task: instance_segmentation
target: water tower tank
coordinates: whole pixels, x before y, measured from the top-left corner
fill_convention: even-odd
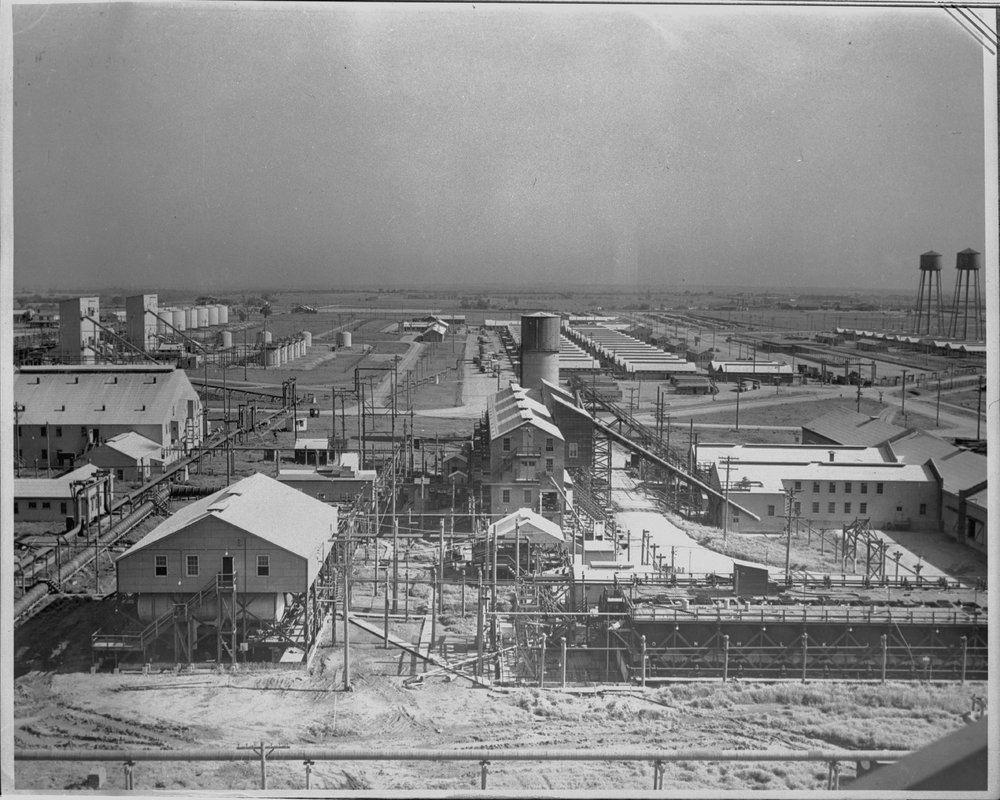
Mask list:
[[[232,348],[233,344],[233,339],[232,332],[227,330],[222,330],[220,336],[221,346],[223,349],[227,349]]]
[[[981,254],[973,249],[969,248],[957,253],[956,266],[957,270],[979,270],[981,267]]]
[[[229,310],[227,305],[221,304],[218,306],[219,310],[219,324],[223,325],[228,324],[229,318]]]
[[[211,326],[216,326],[220,324],[219,311],[219,305],[207,305],[209,324]]]
[[[929,251],[920,255],[920,270],[926,271],[941,270],[941,254],[934,251]]]
[[[540,389],[542,379],[557,385],[559,380],[560,316],[539,312],[521,317],[521,368],[520,385],[527,389]]]
[[[174,328],[181,331],[186,330],[186,311],[182,308],[173,308],[171,314],[171,322]]]

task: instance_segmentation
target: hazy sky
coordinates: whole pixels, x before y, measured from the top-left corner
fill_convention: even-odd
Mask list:
[[[739,284],[785,287],[916,287],[918,254],[930,248],[945,254],[945,290],[950,290],[956,250],[984,247],[982,52],[944,11],[609,7],[261,5],[212,4],[22,6],[15,8],[14,259],[17,288],[107,286],[192,289],[270,285],[339,287],[344,284],[496,283]]]

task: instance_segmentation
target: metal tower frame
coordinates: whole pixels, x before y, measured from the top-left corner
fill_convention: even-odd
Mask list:
[[[979,277],[980,265],[980,254],[970,248],[957,253],[956,262],[957,274],[949,330],[949,337],[969,341],[970,327],[975,341],[985,339],[985,328],[983,319]],[[973,295],[971,302],[974,306],[970,309],[970,291]]]
[[[920,255],[920,281],[916,309],[916,319],[913,331],[916,335],[941,335],[943,331],[942,316],[941,271],[941,255],[933,251],[929,251]]]

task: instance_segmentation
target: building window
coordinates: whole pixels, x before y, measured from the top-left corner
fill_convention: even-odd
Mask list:
[[[897,512],[902,512],[903,510],[902,506],[897,506],[896,509]]]
[[[820,513],[820,503],[818,502],[813,502],[812,505],[812,514],[816,514]]]
[[[797,491],[801,491],[802,489],[802,482],[800,481],[795,481],[794,484],[794,490]]]
[[[829,486],[829,492],[831,493],[835,493],[836,491],[836,484],[830,481]]]
[[[868,492],[868,488],[867,483],[863,482],[861,483],[860,484],[860,493],[863,494],[867,494]]]
[[[116,478],[121,481],[124,480],[124,469],[116,469]]]
[[[156,555],[155,557],[154,568],[155,576],[161,577],[167,575],[167,555]]]
[[[18,501],[14,501],[14,513],[15,515],[19,513],[19,508]]]
[[[867,503],[860,503],[859,506],[859,513],[863,515],[868,513],[867,512]]]
[[[554,468],[554,458],[545,458],[545,468],[547,472],[551,473]]]
[[[42,509],[50,509],[51,505],[50,501],[42,501]]]
[[[545,452],[554,452],[554,441],[552,437],[546,437],[545,442]]]
[[[835,514],[836,504],[833,502],[829,502],[828,505],[828,513],[831,514]]]
[[[813,482],[813,486],[812,490],[814,493],[818,493],[821,491],[819,482]]]
[[[773,505],[768,505],[767,508],[767,515],[773,517],[775,514],[775,506]]]
[[[578,443],[574,442],[568,444],[568,454],[569,458],[573,459],[578,457]]]
[[[879,494],[883,494],[884,492],[884,484],[880,482],[876,484],[876,493]]]
[[[844,487],[845,494],[846,493],[851,493],[852,491],[852,483],[850,482],[845,482]]]
[[[196,555],[186,555],[186,577],[197,577],[199,574],[199,557]]]
[[[501,494],[501,498],[503,503],[510,503],[511,498],[510,489],[503,489]]]
[[[35,501],[29,501],[28,504],[28,509],[37,509],[37,502]]]
[[[918,511],[919,515],[926,515],[926,505],[925,503],[921,503],[920,505],[919,503],[919,509]]]
[[[504,437],[502,440],[502,452],[510,452],[511,448],[511,441],[510,437]]]
[[[47,460],[48,458],[48,453],[46,448],[42,448],[40,451],[40,459]]]
[[[56,437],[62,437],[62,430],[61,426],[57,426],[55,429],[55,433]]]
[[[798,517],[801,513],[801,502],[797,500],[794,504],[794,514]]]
[[[530,505],[532,501],[532,493],[530,489],[523,489],[523,503]]]
[[[265,577],[269,576],[269,555],[257,555],[257,577]]]
[[[67,503],[65,502],[61,502],[60,505],[60,513],[64,516],[67,512]]]
[[[42,426],[39,428],[40,434],[38,434],[42,437],[46,437],[46,426]]]
[[[845,502],[844,505],[844,513],[846,514],[850,514],[851,512],[852,504],[849,502]]]

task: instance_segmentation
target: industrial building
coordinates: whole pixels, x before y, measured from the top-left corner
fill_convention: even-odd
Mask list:
[[[638,380],[666,379],[677,373],[693,373],[697,371],[696,365],[680,356],[669,353],[603,324],[590,326],[566,327],[567,335],[601,360],[606,365],[624,378]]]
[[[377,470],[360,468],[360,454],[356,452],[344,452],[335,457],[332,456],[314,469],[303,469],[293,468],[279,469],[276,477],[279,482],[296,489],[324,502],[333,503],[351,502],[361,494],[370,493],[377,478]]]
[[[791,365],[782,362],[754,359],[740,359],[738,360],[714,360],[709,363],[709,373],[717,381],[729,382],[749,379],[766,380],[772,383],[792,384],[794,373]]]
[[[99,298],[91,296],[75,298],[59,301],[59,327],[58,356],[65,364],[93,364],[99,359],[101,352],[100,305]]]
[[[852,447],[820,447],[800,445],[744,445],[710,444],[697,446],[697,461],[708,465],[712,484],[736,502],[759,515],[762,521],[752,529],[781,530],[786,526],[788,509],[786,492],[792,491],[791,515],[817,528],[840,528],[858,518],[867,518],[874,529],[938,530],[940,517],[939,477],[931,465],[900,463],[888,448]],[[740,514],[733,511],[729,526],[736,531],[741,528]]]
[[[523,507],[535,510],[547,519],[560,523],[571,491],[565,468],[565,440],[545,406],[529,397],[527,391],[515,383],[489,397],[487,412],[474,437],[479,443],[483,485],[488,495],[491,514],[506,514]]]
[[[94,465],[86,465],[60,476],[51,478],[13,478],[14,522],[40,522],[65,524],[67,529],[79,524],[87,524],[107,513],[110,508],[114,485],[113,474]]]
[[[258,472],[180,509],[126,551],[116,561],[118,594],[135,597],[137,617],[143,625],[160,619],[164,623],[156,634],[94,636],[94,651],[153,650],[158,636],[174,630],[175,661],[191,661],[203,646],[220,661],[236,660],[241,651],[255,660],[269,660],[261,652],[276,660],[294,647],[300,660],[315,640],[325,611],[321,603],[330,580],[327,576],[333,541],[338,529],[338,510]]]
[[[85,453],[84,457],[87,462],[110,472],[120,481],[137,482],[144,482],[154,475],[162,472],[165,467],[178,458],[180,454],[176,448],[166,447],[133,431],[129,431],[112,437]]]
[[[70,466],[76,458],[118,434],[136,432],[160,446],[184,451],[200,443],[202,436],[202,404],[185,373],[167,365],[107,365],[59,365],[25,366],[15,372],[14,389],[15,413],[15,445],[20,463],[25,466]]]
[[[542,400],[554,423],[563,435],[565,443],[565,467],[570,470],[589,467],[593,464],[594,454],[594,429],[593,418],[586,409],[576,404],[572,395],[557,385],[543,379],[542,384]]]
[[[831,411],[809,421],[801,426],[801,444],[864,446],[873,446],[881,444],[906,432],[906,429],[865,414],[859,413],[847,408],[840,408]]]
[[[157,294],[145,294],[130,297],[126,297],[126,315],[127,339],[135,347],[145,352],[152,352],[157,349],[158,341],[157,337],[159,314]]]

